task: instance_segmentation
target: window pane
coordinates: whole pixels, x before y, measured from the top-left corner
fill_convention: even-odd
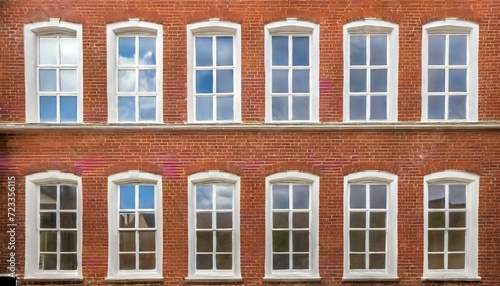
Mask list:
[[[76,252],[77,250],[77,231],[61,231],[60,234],[60,238],[61,244],[60,251],[63,252]]]
[[[288,269],[290,268],[289,263],[289,255],[287,254],[273,254],[273,269],[276,270]]]
[[[350,36],[350,65],[366,65],[366,36]]]
[[[212,185],[196,185],[196,209],[212,209]]]
[[[119,70],[118,73],[118,91],[121,92],[135,92],[136,90],[136,72],[133,70]]]
[[[272,39],[272,66],[287,66],[288,64],[288,37],[286,36],[273,36]]]
[[[223,209],[228,210],[232,209],[233,195],[233,187],[229,185],[217,185],[216,188],[216,209],[221,210]]]
[[[156,63],[156,37],[140,37],[139,40],[139,64],[142,65],[155,65]]]
[[[135,186],[133,185],[123,185],[121,186],[120,187],[120,209],[134,209],[135,207]]]
[[[39,90],[43,92],[46,91],[50,92],[51,91],[56,91],[56,86],[57,88],[56,81],[56,75],[57,73],[55,69],[40,69],[39,72]]]
[[[196,93],[212,93],[213,91],[213,71],[211,70],[197,70],[196,73]]]
[[[220,96],[216,98],[217,102],[217,120],[233,120],[234,116],[232,115],[234,114],[233,109],[234,104],[233,100],[233,96]]]
[[[154,253],[148,253],[144,254],[139,254],[139,269],[143,269],[146,270],[151,269],[155,269],[156,267],[156,258]]]
[[[140,231],[139,234],[139,251],[155,251],[155,243],[156,245],[155,236],[155,231]]]
[[[385,269],[385,254],[370,254],[369,257],[369,269]]]
[[[428,92],[444,92],[445,90],[445,70],[443,69],[429,69],[428,72]]]
[[[212,38],[210,37],[197,37],[195,38],[196,60],[196,66],[200,67],[201,66],[212,66],[212,55],[213,57],[212,50]]]
[[[466,186],[464,185],[450,185],[449,188],[449,208],[466,208]]]
[[[308,66],[309,64],[309,37],[305,36],[294,36],[296,37],[292,37],[292,41],[293,45],[292,49],[292,53],[293,61],[292,59],[293,66]]]
[[[41,254],[40,257],[39,269],[42,270],[56,270],[57,268],[57,255],[55,254]]]
[[[350,246],[349,251],[354,252],[364,252],[365,250],[365,237],[366,239],[365,231],[349,231],[349,242]]]
[[[40,243],[40,252],[56,252],[57,250],[57,232],[55,231],[40,231],[39,241]]]
[[[434,230],[429,230],[428,233],[428,251],[431,252],[440,251],[444,251],[444,231],[442,230],[432,231]]]
[[[150,96],[146,97],[139,97],[139,120],[142,121],[152,121],[156,120],[156,97],[154,96]]]
[[[367,79],[366,70],[364,69],[351,69],[350,72],[350,92],[366,92],[367,84]]]
[[[444,269],[444,255],[442,254],[429,254],[428,257],[428,268],[431,269]]]
[[[387,65],[387,35],[383,35],[375,36],[372,35],[370,38],[370,65]]]
[[[449,91],[452,92],[466,92],[467,90],[467,70],[465,69],[450,69],[449,72]]]
[[[154,228],[155,226],[155,214],[153,213],[140,213],[139,216],[139,228]]]
[[[55,186],[41,186],[40,189],[40,209],[56,209],[57,197],[57,187]],[[64,198],[61,193],[62,200]],[[66,202],[64,205],[66,206]],[[63,203],[62,201],[61,204]],[[62,204],[61,207],[62,209]]]
[[[308,93],[310,89],[309,82],[309,70],[293,70],[292,73],[292,92],[295,93]]]
[[[272,93],[287,93],[288,91],[288,70],[278,70],[274,69],[276,70],[272,70]]]
[[[431,209],[441,209],[445,207],[445,186],[443,185],[428,185],[428,197],[429,203],[428,207]]]
[[[452,65],[466,65],[467,63],[467,36],[465,35],[450,35],[449,38],[449,64]]]
[[[292,99],[292,120],[309,120],[310,116],[310,103],[309,96],[293,96]]]
[[[232,269],[232,255],[230,254],[217,254],[216,257],[216,268],[222,270],[228,270]]]
[[[120,231],[119,234],[119,251],[135,251],[136,249],[136,238],[135,231]]]
[[[309,228],[309,213],[305,212],[294,212],[293,215],[293,228]]]
[[[212,269],[213,267],[212,255],[210,254],[197,254],[196,257],[196,269],[203,270]]]
[[[309,207],[309,185],[293,185],[293,208],[296,209],[308,209]]]
[[[76,38],[72,37],[73,38],[67,38],[61,37],[60,40],[60,50],[61,64],[71,64],[76,65],[78,61],[78,51],[77,42]]]
[[[76,92],[77,90],[77,70],[75,69],[61,69],[60,72],[60,91],[63,92]]]
[[[140,70],[139,73],[139,91],[148,92],[155,92],[156,90],[156,70]]]
[[[77,97],[75,96],[61,96],[60,99],[60,121],[63,122],[76,122],[77,120]]]
[[[370,82],[370,88],[371,92],[387,92],[387,69],[372,69],[371,71]]]
[[[119,269],[122,270],[134,270],[136,267],[136,263],[135,254],[120,254],[119,257]]]
[[[365,269],[365,254],[350,254],[350,269]]]
[[[465,96],[450,96],[449,99],[449,110],[448,108],[449,114],[449,119],[465,119],[466,117],[466,102],[467,96],[463,95]]]
[[[450,230],[449,232],[448,230],[448,250],[451,251],[465,251],[465,247],[466,231],[464,230],[457,230],[459,231],[454,230]]]
[[[429,212],[428,215],[428,227],[431,228],[444,228],[445,226],[446,219],[445,212]]]
[[[273,231],[272,234],[272,244],[273,246],[272,251],[275,252],[288,252],[289,250],[289,232],[287,231]]]
[[[56,228],[56,213],[54,212],[42,212],[44,213],[40,213],[40,228],[46,228],[51,229]]]
[[[135,214],[131,213],[120,213],[119,218],[119,227],[122,228],[135,228]]]
[[[216,251],[219,252],[232,252],[232,232],[228,231],[217,231],[216,234]]]
[[[219,93],[231,93],[234,91],[233,88],[233,70],[217,70],[216,73],[216,92]]]
[[[445,107],[445,97],[443,96],[429,96],[428,101],[428,118],[431,119],[444,119]]]
[[[442,35],[429,35],[428,40],[428,64],[431,65],[444,65],[445,63],[445,52],[446,40],[446,36]]]
[[[78,265],[77,254],[61,254],[60,269],[61,270],[76,270]]]
[[[349,104],[350,112],[350,119],[353,120],[365,120],[366,118],[366,96],[350,96],[350,106]]]
[[[272,119],[275,120],[288,120],[288,97],[272,97]]]
[[[349,227],[352,228],[365,228],[366,226],[366,212],[350,212],[349,223]]]
[[[40,99],[40,121],[43,122],[53,122],[57,121],[56,104],[56,100],[57,100],[55,96],[41,96]]]
[[[196,214],[196,228],[201,229],[211,229],[212,227],[212,213],[210,212],[200,212]]]
[[[465,254],[449,254],[448,257],[448,269],[465,269]]]
[[[309,252],[309,231],[293,231],[292,233],[293,247],[293,252]]]
[[[373,120],[383,120],[387,119],[387,105],[386,101],[387,97],[385,96],[372,96],[371,98],[370,111],[370,119]]]
[[[349,205],[351,209],[367,208],[366,207],[366,186],[364,185],[350,185],[350,203]]]
[[[385,251],[386,249],[386,231],[384,230],[372,230],[370,231],[369,232],[369,251]]]
[[[370,208],[375,209],[385,209],[386,207],[386,200],[387,202],[386,195],[386,185],[370,185]]]
[[[449,227],[466,227],[466,212],[450,212],[449,215]]]
[[[289,226],[289,213],[287,212],[273,212],[273,228],[288,228]]]
[[[213,250],[213,235],[212,231],[200,231],[196,232],[196,251],[199,252],[212,252]]]
[[[39,64],[57,64],[57,48],[58,42],[57,38],[53,37],[40,37],[39,40],[40,41],[39,45]]]
[[[293,269],[309,269],[309,255],[307,254],[293,254]]]
[[[118,40],[118,55],[119,53],[118,65],[134,65],[135,63],[135,37],[119,37]]]
[[[60,215],[60,228],[76,228],[77,220],[77,214],[73,212],[61,212]]]
[[[135,97],[131,96],[119,96],[118,99],[118,119],[120,122],[129,121],[135,121]]]
[[[384,212],[371,212],[370,215],[370,228],[385,228],[386,226],[386,213]]]
[[[141,185],[140,187],[139,185],[139,208],[142,209],[153,209],[154,207],[155,198],[154,193],[154,186],[145,185]]]
[[[216,40],[217,66],[232,66],[233,64],[233,37],[217,37]]]
[[[273,209],[288,209],[289,207],[289,186],[287,185],[273,185],[272,187],[272,191]]]
[[[228,213],[218,213],[216,214],[217,228],[221,229],[222,228],[232,228],[232,216],[233,216],[231,212],[226,212]]]
[[[200,96],[196,97],[196,120],[198,121],[211,120],[213,119],[213,97],[203,97]]]

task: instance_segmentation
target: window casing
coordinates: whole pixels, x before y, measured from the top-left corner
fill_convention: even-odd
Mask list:
[[[26,243],[25,279],[82,279],[81,255],[82,251],[82,193],[81,178],[75,175],[56,171],[47,171],[33,174],[26,176],[26,240],[33,243]]]
[[[81,123],[83,119],[82,41],[82,29],[81,24],[75,24],[61,21],[55,17],[48,21],[26,24],[24,30],[26,102],[26,122],[31,123]]]
[[[162,201],[161,176],[137,171],[129,171],[108,176],[108,217],[109,239],[108,275],[107,280],[124,279],[162,279]]]
[[[389,173],[377,171],[363,171],[345,176],[344,183],[344,280],[398,280],[397,272],[397,176]]]
[[[188,59],[188,122],[209,123],[241,122],[241,26],[236,23],[221,21],[217,19],[187,25]]]
[[[423,279],[434,280],[479,280],[478,271],[478,211],[479,189],[479,176],[461,171],[445,171],[424,176],[424,275]]]
[[[266,178],[266,239],[265,280],[270,281],[320,281],[318,265],[318,249],[319,189],[319,177],[311,174],[290,171],[271,175]]]
[[[280,123],[295,122],[319,122],[319,25],[294,19],[267,24],[265,28],[265,55],[266,77],[266,122]]]
[[[345,24],[344,30],[344,121],[397,121],[398,79],[398,52],[399,48],[398,41],[398,25],[379,20],[369,19]]]
[[[422,55],[422,121],[478,121],[478,54],[479,26],[475,23],[451,19],[447,19],[443,21],[432,22],[423,26]]]
[[[188,176],[189,224],[189,272],[187,280],[200,282],[207,281],[241,281],[240,258],[239,202],[240,177],[232,174],[216,171],[209,171],[195,174]]]
[[[161,25],[141,21],[137,19],[130,19],[129,21],[111,24],[107,25],[107,44],[108,84],[108,123],[161,123],[163,111],[162,84],[162,67],[163,57],[162,52],[163,36],[163,30]]]

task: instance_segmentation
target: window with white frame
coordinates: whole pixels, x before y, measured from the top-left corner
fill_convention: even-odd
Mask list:
[[[24,30],[26,105],[26,122],[31,123],[74,123],[83,121],[83,107],[82,56],[82,25],[61,21],[55,17],[48,21],[26,24]]]
[[[447,19],[443,21],[432,22],[423,26],[422,70],[422,121],[478,121],[478,56],[479,26],[475,23],[453,19]]]
[[[82,251],[82,208],[81,204],[82,198],[81,178],[75,175],[58,171],[46,171],[26,176],[26,241],[31,241],[26,246],[25,279],[44,279],[82,279],[81,255]]]
[[[428,175],[424,177],[425,190],[424,195],[424,228],[425,232],[424,241],[424,279],[444,280],[451,279],[476,280],[481,279],[478,275],[478,211],[479,189],[479,176],[461,171],[445,171]]]
[[[398,25],[379,20],[368,19],[345,24],[344,29],[344,121],[397,121],[398,75]]]
[[[266,239],[265,280],[272,281],[290,280],[297,281],[315,281],[320,280],[318,266],[318,249],[319,189],[319,177],[310,174],[292,171],[270,175],[266,179]]]
[[[344,181],[344,280],[397,280],[397,176],[386,172],[374,171],[363,171],[345,176]]]
[[[189,203],[189,273],[186,279],[190,281],[212,281],[216,280],[227,281],[241,281],[240,265],[239,196],[240,178],[235,175],[218,171],[208,171],[188,176]]]
[[[319,25],[310,22],[300,21],[296,19],[286,20],[265,25],[265,54],[266,76],[266,122],[282,122],[301,121],[306,122],[319,121]]]
[[[120,279],[162,279],[162,205],[161,176],[137,171],[129,171],[112,175],[108,179],[109,260],[107,280]]]
[[[138,19],[130,19],[129,21],[111,24],[107,26],[108,78],[108,122],[113,123],[117,122],[122,123],[159,123],[163,121],[162,114],[162,56],[163,30],[161,25],[142,21]]]
[[[187,25],[188,45],[188,121],[198,123],[209,122],[241,122],[241,99],[240,92],[241,65],[240,61],[241,49],[241,29],[240,24],[212,19],[211,20]]]

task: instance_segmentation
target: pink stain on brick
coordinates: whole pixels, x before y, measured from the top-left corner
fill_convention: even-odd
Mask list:
[[[77,162],[75,165],[75,169],[78,174],[80,174],[86,171],[91,171],[97,169],[106,167],[109,163],[109,161],[97,156],[92,156],[94,157],[89,157]]]
[[[332,84],[331,79],[320,79],[320,91],[323,92],[328,92],[332,90]]]

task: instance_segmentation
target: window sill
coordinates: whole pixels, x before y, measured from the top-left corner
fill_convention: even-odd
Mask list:
[[[221,276],[217,276],[199,275],[195,275],[191,277],[185,277],[185,281],[188,283],[226,283],[241,282],[243,281],[242,277],[238,276],[226,276],[228,277]]]
[[[267,276],[263,278],[263,281],[268,282],[319,282],[321,281],[321,277],[317,276],[302,276],[291,274],[289,275],[271,276]]]
[[[468,282],[474,282],[481,281],[481,277],[479,276],[454,276],[443,274],[439,276],[437,275],[422,277],[422,281],[430,281],[428,282],[435,281],[449,281]]]
[[[369,276],[363,277],[359,277],[352,276],[348,277],[344,277],[343,276],[342,281],[349,282],[392,282],[399,281],[399,277],[395,276],[388,276],[384,277],[378,276],[380,277],[375,276],[367,277]]]
[[[83,281],[83,277],[82,276],[78,276],[58,275],[43,275],[45,276],[25,277],[19,277],[19,279],[25,282],[46,282],[50,281],[59,282],[79,282]]]
[[[118,276],[116,277],[108,277],[103,281],[110,283],[116,283],[129,282],[133,281],[134,283],[139,282],[163,282],[163,277],[160,276],[156,277],[150,277],[130,276]]]

